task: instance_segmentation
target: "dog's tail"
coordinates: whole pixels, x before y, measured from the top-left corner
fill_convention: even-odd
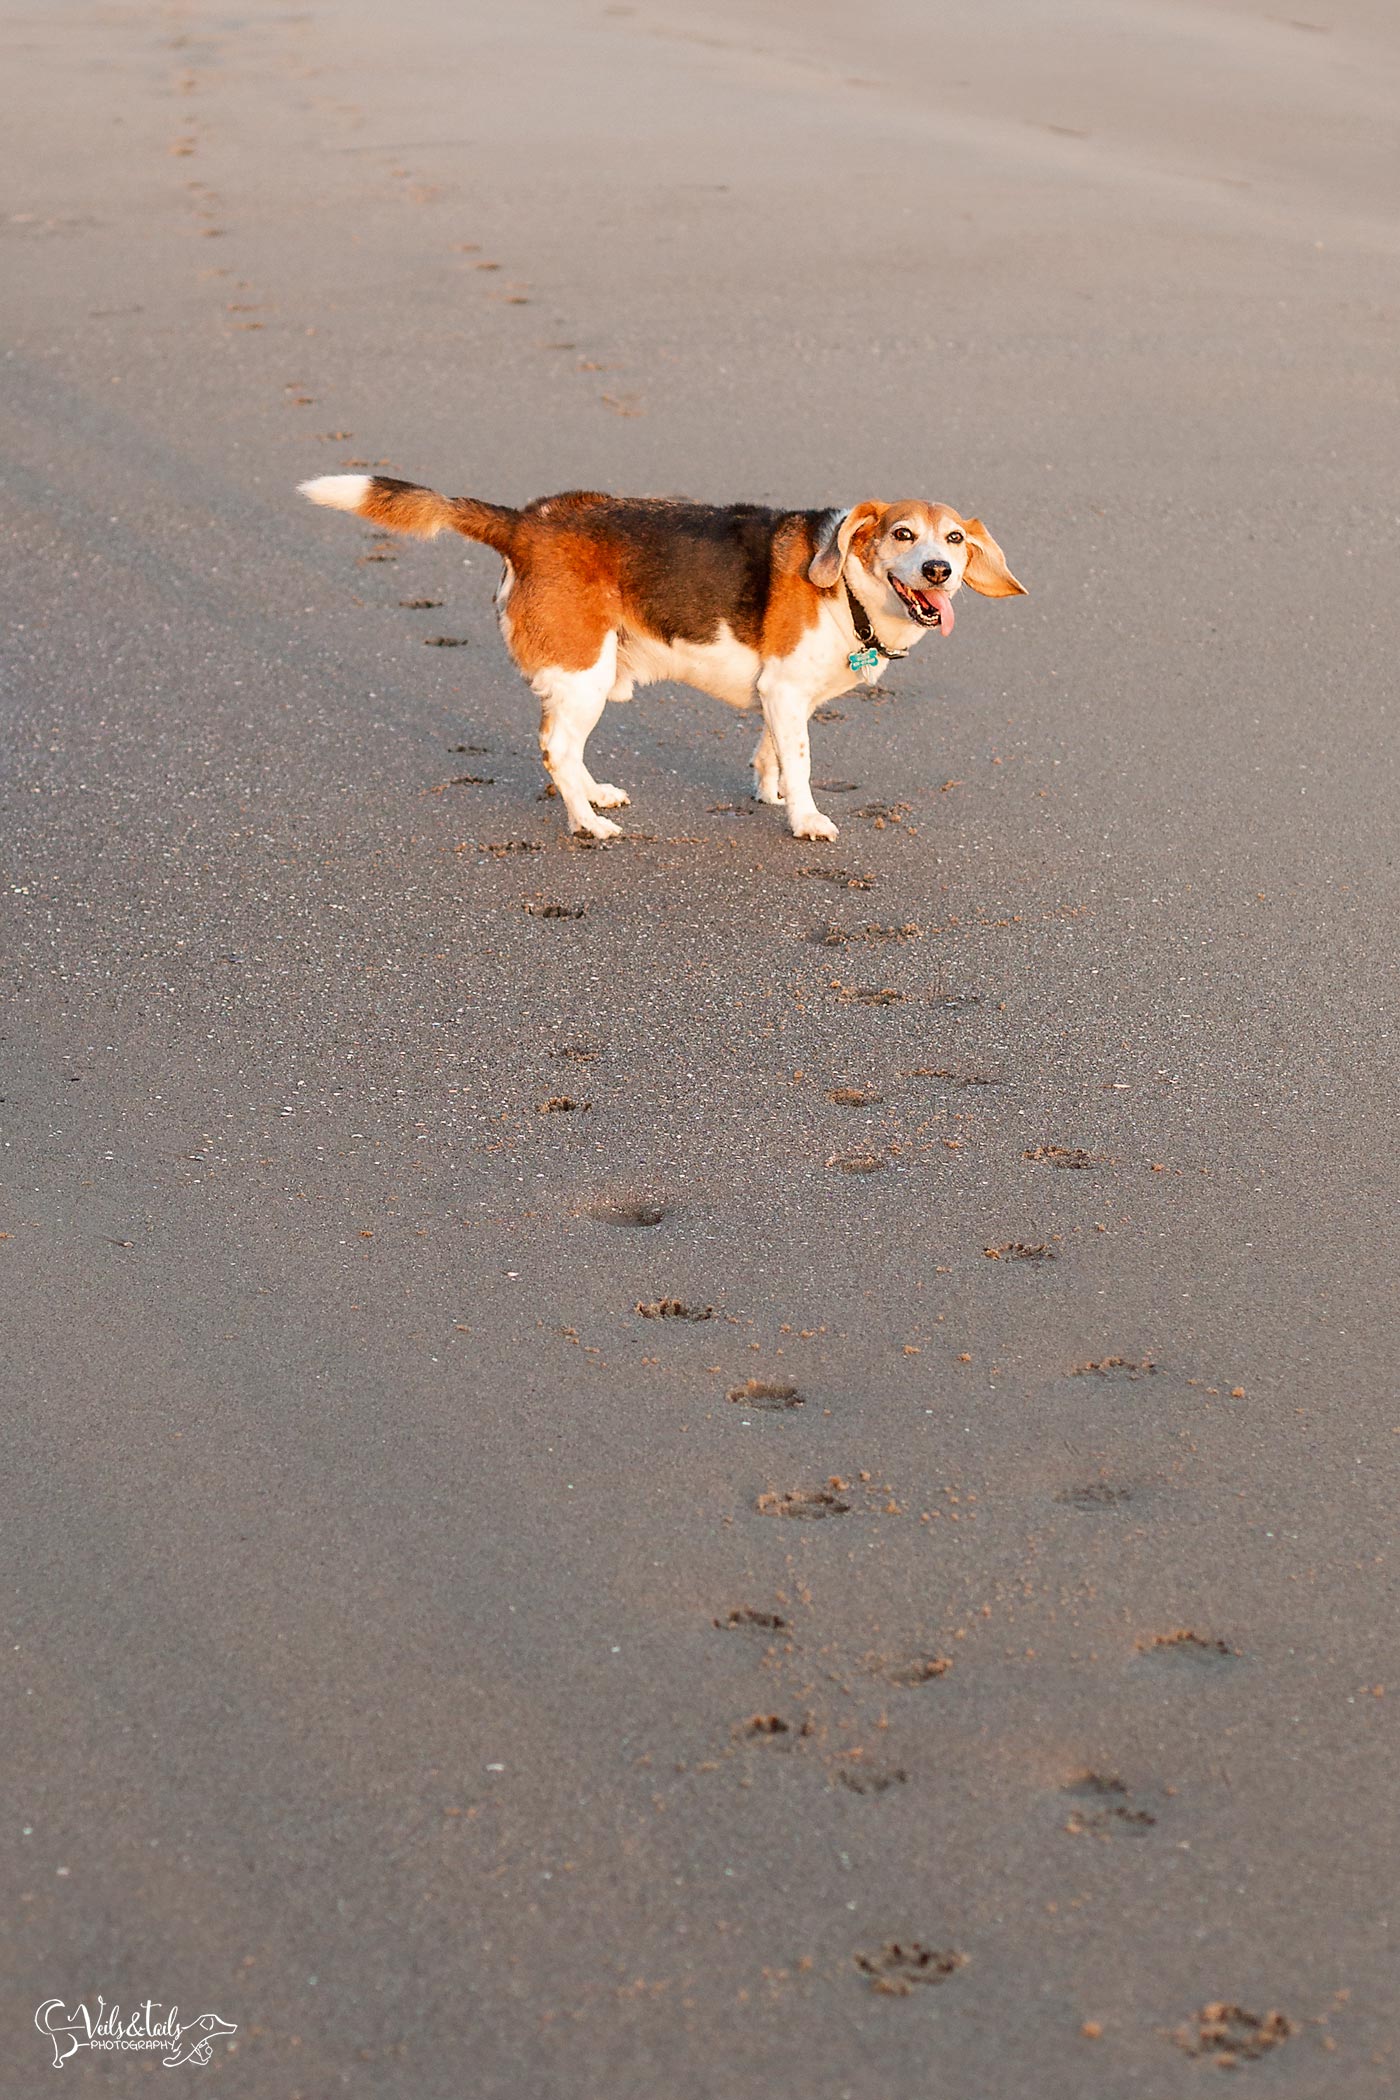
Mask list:
[[[301,493],[315,503],[353,513],[380,526],[415,536],[432,537],[449,528],[509,555],[519,514],[514,510],[468,497],[448,498],[416,484],[377,475],[348,473],[315,477],[298,485]]]

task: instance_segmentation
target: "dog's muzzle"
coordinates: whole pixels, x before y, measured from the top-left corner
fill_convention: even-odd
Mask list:
[[[951,633],[954,623],[954,614],[950,598],[946,592],[937,588],[918,588],[906,584],[891,573],[888,579],[911,619],[922,627],[939,629],[944,635]]]

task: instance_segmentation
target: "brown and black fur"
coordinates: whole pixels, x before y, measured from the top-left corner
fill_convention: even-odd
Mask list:
[[[793,604],[793,583],[804,578],[831,510],[783,511],[751,504],[708,505],[677,498],[631,498],[578,490],[535,500],[517,511],[471,498],[446,499],[410,483],[374,475],[359,514],[387,528],[430,537],[447,526],[500,552],[516,574],[511,604],[515,654],[522,670],[533,671],[546,662],[577,670],[594,661],[602,634],[610,624],[665,640],[709,643],[726,623],[736,639],[765,655],[782,654],[808,622]],[[557,605],[557,585],[567,576],[573,603],[567,614]]]

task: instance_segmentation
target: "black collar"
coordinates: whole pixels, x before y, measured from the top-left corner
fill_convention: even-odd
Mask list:
[[[867,611],[851,590],[849,583],[843,579],[849,608],[856,635],[864,648],[875,650],[880,657],[890,661],[904,660],[908,653],[893,651],[885,647],[876,637]]]

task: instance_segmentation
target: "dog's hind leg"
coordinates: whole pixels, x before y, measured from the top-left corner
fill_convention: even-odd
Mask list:
[[[768,805],[780,805],[784,802],[777,751],[766,723],[753,755],[754,793],[757,800]]]
[[[595,813],[591,802],[608,798],[604,806],[615,806],[628,800],[620,791],[595,782],[584,761],[585,742],[604,711],[616,675],[617,635],[613,630],[605,636],[597,662],[586,670],[566,671],[551,667],[539,670],[530,683],[542,702],[540,745],[544,761],[565,806],[571,830],[603,839],[620,835],[620,827]]]

